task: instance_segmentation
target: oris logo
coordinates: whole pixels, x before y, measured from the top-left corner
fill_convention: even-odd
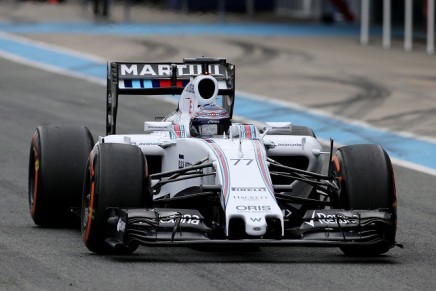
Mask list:
[[[246,205],[240,205],[236,206],[236,209],[240,211],[270,211],[271,209],[271,207],[267,205],[258,206],[256,205],[244,206]]]

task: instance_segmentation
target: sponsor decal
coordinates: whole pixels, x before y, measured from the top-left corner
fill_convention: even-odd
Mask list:
[[[124,232],[125,230],[126,223],[120,218],[118,221],[117,226],[117,231],[120,232]]]
[[[354,219],[346,218],[333,214],[327,214],[320,212],[313,211],[312,216],[310,221],[308,222],[305,221],[304,223],[311,226],[311,227],[315,227],[315,222],[319,223],[321,226],[324,225],[329,226],[327,225],[331,225],[346,224],[344,225],[351,224],[357,224],[357,215],[353,215]]]
[[[245,212],[266,212],[271,211],[271,207],[268,205],[239,205],[235,207],[238,211]]]
[[[180,224],[184,224],[199,225],[200,221],[200,217],[197,215],[184,214],[180,220]],[[170,218],[168,219],[160,219],[160,223],[167,224],[171,224],[178,223],[178,218]]]
[[[179,169],[184,168],[184,155],[180,155],[179,153],[179,160],[178,167]]]
[[[119,67],[119,75],[121,78],[142,77],[146,77],[150,79],[159,78],[168,78],[172,76],[172,69],[170,64],[121,64]],[[201,64],[177,64],[177,75],[180,77],[185,76],[187,77],[200,75],[202,72],[202,68]],[[224,66],[217,64],[213,64],[208,67],[209,74],[215,76],[224,76],[225,70]]]
[[[157,143],[159,142],[155,143],[138,143],[138,145],[161,145],[161,143]]]
[[[253,217],[249,219],[253,222],[261,222],[262,218],[261,217],[257,218],[253,218]]]
[[[186,92],[191,93],[195,93],[194,89],[194,85],[193,83],[189,83],[185,88]]]
[[[290,130],[293,128],[289,126],[274,126],[270,128],[273,130]]]
[[[231,190],[237,192],[265,192],[267,191],[266,187],[232,187]]]
[[[178,168],[181,169],[192,165],[193,164],[185,161],[184,160],[184,155],[179,154],[179,157]]]
[[[266,200],[268,199],[268,196],[262,196],[255,195],[257,196],[245,195],[235,195],[234,194],[233,199],[238,200],[250,202]]]
[[[141,142],[137,143],[136,141],[130,141],[129,144],[132,145],[140,145],[145,146],[156,145],[160,145],[163,143],[155,142]]]
[[[281,147],[300,147],[303,145],[300,143],[278,143],[278,146]]]

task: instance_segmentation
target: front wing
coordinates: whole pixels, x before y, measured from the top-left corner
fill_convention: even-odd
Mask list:
[[[334,209],[308,210],[303,218],[303,223],[297,230],[293,230],[292,235],[287,235],[283,237],[271,239],[259,238],[228,239],[224,237],[218,237],[214,234],[215,230],[205,224],[204,218],[197,210],[189,209],[169,209],[165,208],[143,209],[130,209],[108,208],[107,213],[106,243],[115,248],[126,248],[128,244],[134,242],[144,245],[172,246],[217,245],[246,245],[269,246],[288,246],[292,245],[300,246],[335,247],[357,245],[370,245],[393,244],[381,236],[385,229],[390,229],[395,222],[392,218],[393,214],[382,210],[371,211],[367,210],[346,210]]]

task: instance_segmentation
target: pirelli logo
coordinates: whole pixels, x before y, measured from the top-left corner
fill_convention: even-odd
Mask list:
[[[231,190],[235,192],[265,192],[267,191],[265,187],[232,187]]]

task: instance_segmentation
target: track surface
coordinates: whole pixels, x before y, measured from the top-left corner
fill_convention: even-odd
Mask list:
[[[83,244],[78,230],[64,229],[42,229],[34,225],[28,212],[27,187],[27,174],[30,139],[35,126],[45,124],[78,124],[88,126],[96,137],[104,133],[104,87],[19,65],[0,59],[0,162],[2,166],[0,180],[0,290],[209,290],[351,290],[436,290],[435,267],[436,222],[434,218],[436,177],[395,166],[399,203],[399,222],[397,240],[405,245],[405,249],[394,248],[387,255],[374,258],[347,258],[337,249],[301,248],[220,249],[162,248],[140,248],[131,256],[98,256],[89,252]],[[407,54],[398,49],[386,51],[376,47],[360,47],[348,39],[259,36],[255,37],[228,36],[200,37],[193,35],[171,36],[127,35],[133,28],[127,25],[117,36],[108,25],[109,33],[95,37],[86,29],[75,33],[39,31],[36,23],[41,20],[74,21],[82,15],[79,6],[75,14],[66,6],[36,6],[27,3],[18,9],[2,9],[0,17],[9,21],[2,29],[22,28],[20,32],[26,37],[99,56],[105,60],[180,61],[182,57],[203,55],[224,56],[237,65],[237,89],[297,103],[304,106],[321,109],[335,115],[359,120],[395,131],[406,131],[435,139],[435,59],[418,52]],[[142,131],[142,121],[171,112],[174,106],[152,100],[129,96],[120,107],[120,131]],[[179,18],[173,15],[137,10],[144,21],[157,21]],[[71,24],[54,27],[72,29]],[[222,25],[211,25],[217,31]],[[88,68],[73,68],[85,72]]]
[[[395,168],[399,201],[399,231],[397,240],[405,245],[405,249],[394,248],[387,255],[374,258],[347,258],[337,249],[298,248],[222,249],[209,250],[185,248],[141,248],[131,256],[98,256],[89,252],[82,243],[79,231],[67,229],[44,229],[34,226],[28,213],[27,186],[28,155],[31,135],[37,124],[76,124],[87,125],[96,136],[104,133],[104,87],[0,60],[0,119],[1,151],[0,160],[2,167],[0,179],[0,290],[58,290],[71,289],[94,290],[121,290],[125,289],[154,290],[263,290],[329,289],[346,290],[352,289],[436,290],[435,272],[436,266],[435,256],[436,224],[434,217],[436,202],[433,196],[436,181],[434,177],[397,167]],[[141,130],[142,121],[163,115],[172,110],[174,106],[151,100],[128,99],[120,109],[120,125],[124,122],[126,128]]]

